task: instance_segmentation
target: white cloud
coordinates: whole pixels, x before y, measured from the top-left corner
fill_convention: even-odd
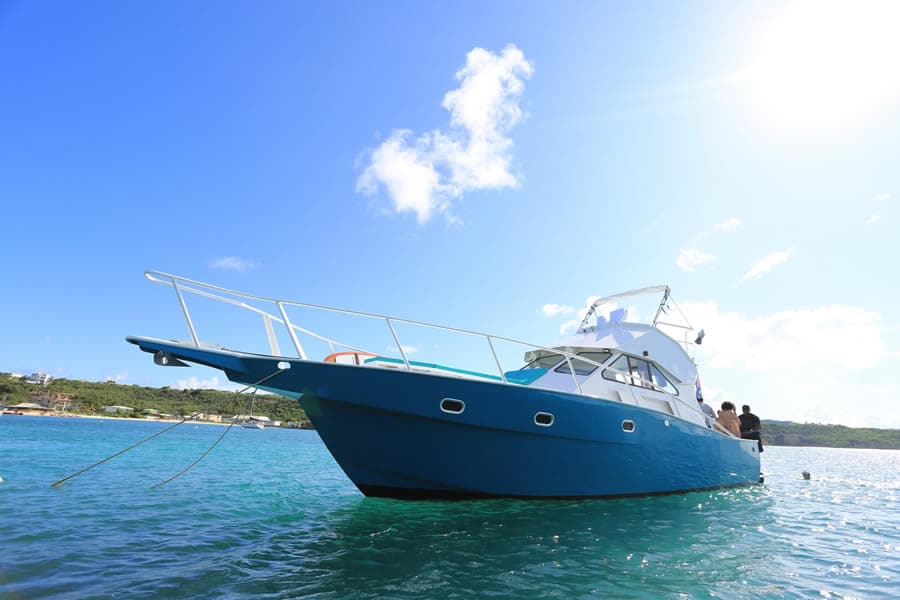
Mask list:
[[[721,312],[716,303],[683,303],[682,309],[696,327],[704,329],[707,333],[702,345],[695,350],[708,366],[715,368],[737,368],[749,371],[782,371],[801,379],[810,376],[804,369],[820,367],[843,372],[873,367],[889,354],[883,339],[883,328],[880,314],[858,307],[842,305],[830,305],[812,309],[785,311],[751,319],[737,312]]]
[[[715,258],[714,256],[703,252],[693,247],[689,247],[681,250],[676,260],[676,264],[682,271],[687,272],[693,271],[695,267],[712,262]]]
[[[551,304],[544,304],[541,311],[545,316],[552,317],[559,315],[569,314],[575,312],[574,308],[570,306],[550,303]]]
[[[723,400],[730,400],[738,406],[747,402],[761,418],[787,419],[799,422],[837,423],[853,426],[900,427],[900,412],[892,409],[900,389],[890,377],[883,377],[890,370],[884,362],[892,358],[885,339],[888,331],[878,313],[857,306],[829,305],[799,310],[782,311],[755,317],[732,311],[724,311],[715,303],[685,302],[681,307],[695,326],[707,332],[702,346],[692,346],[691,353],[696,355],[707,403],[717,408]]]
[[[570,335],[574,333],[579,325],[583,319],[583,314],[580,318],[569,320],[562,324],[559,330],[559,334],[562,336]]]
[[[370,195],[376,194],[379,185],[384,185],[393,202],[394,208],[397,212],[411,211],[415,212],[420,223],[428,222],[438,203],[437,196],[442,193],[445,187],[441,183],[433,161],[428,155],[428,148],[419,140],[415,149],[407,146],[407,139],[412,132],[408,130],[395,130],[389,139],[371,153],[371,163],[357,181],[357,190]]]
[[[739,228],[742,223],[741,220],[735,217],[732,217],[720,223],[714,225],[714,230],[721,232],[728,232],[733,231]]]
[[[258,266],[255,262],[238,257],[232,256],[227,257],[217,258],[210,262],[209,266],[215,269],[239,271],[237,272],[245,273]]]
[[[186,379],[178,380],[173,387],[177,389],[210,389],[228,391],[233,391],[244,387],[227,381],[220,381],[217,376],[213,376],[208,379],[200,379],[195,376]]]
[[[755,263],[747,273],[745,273],[741,280],[745,281],[749,279],[757,279],[768,273],[778,266],[788,261],[794,252],[793,247],[786,250],[769,254],[764,257]]]
[[[520,182],[511,169],[513,143],[507,134],[524,117],[517,101],[524,88],[523,80],[531,76],[533,67],[516,46],[510,45],[498,54],[476,47],[467,54],[466,65],[455,74],[460,86],[444,95],[442,106],[450,112],[450,126],[447,134],[437,129],[411,140],[413,133],[406,129],[395,130],[381,145],[369,153],[369,163],[357,181],[356,190],[371,196],[384,186],[396,212],[415,212],[419,223],[426,223],[436,211],[455,221],[459,221],[449,213],[453,201],[471,190],[517,188]]]
[[[885,221],[887,217],[882,207],[887,204],[892,198],[892,193],[883,192],[876,194],[873,198],[873,203],[876,209],[865,221],[866,224],[877,224]]]

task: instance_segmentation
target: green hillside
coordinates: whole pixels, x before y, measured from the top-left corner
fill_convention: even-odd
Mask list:
[[[764,444],[787,446],[807,446],[855,448],[900,449],[900,430],[868,428],[852,428],[841,425],[829,425],[775,421],[762,421],[762,433]]]
[[[137,414],[147,408],[175,415],[188,415],[199,412],[229,417],[239,414],[249,414],[250,393],[238,395],[233,392],[201,389],[180,390],[167,387],[159,388],[65,379],[53,379],[46,387],[31,385],[5,375],[0,375],[0,404],[12,405],[30,400],[32,392],[46,391],[72,394],[73,403],[81,406],[71,412],[90,414],[101,413],[103,406],[116,405],[132,407]],[[273,420],[307,422],[308,420],[299,403],[295,400],[272,394],[257,394],[252,414],[266,416]]]

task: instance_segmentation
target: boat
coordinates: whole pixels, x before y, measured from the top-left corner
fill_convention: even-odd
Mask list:
[[[265,429],[265,425],[262,421],[252,418],[250,418],[241,422],[241,427],[247,429],[256,429],[260,430]]]
[[[364,495],[404,499],[460,499],[496,497],[556,499],[613,498],[677,493],[758,484],[761,462],[755,440],[741,440],[709,419],[698,407],[699,377],[690,352],[704,337],[687,322],[677,323],[669,314],[681,314],[668,286],[656,286],[604,297],[595,301],[575,332],[547,347],[511,338],[396,317],[248,294],[158,271],[146,271],[147,280],[173,288],[190,335],[189,341],[129,336],[127,341],[152,354],[157,365],[174,366],[203,365],[222,370],[231,381],[299,400],[323,442],[345,473]],[[261,316],[268,343],[267,353],[243,351],[201,340],[185,299],[190,295],[218,301]],[[442,363],[411,360],[398,335],[398,328],[420,327],[482,340],[497,372],[480,371]],[[343,343],[291,320],[289,311],[321,312],[383,321],[397,357]],[[651,295],[661,298],[649,322],[629,321],[626,309],[614,307],[623,300]],[[512,370],[504,370],[496,348],[500,343],[524,346],[524,360]],[[331,352],[324,361],[309,357],[304,346],[327,343]],[[280,349],[276,325],[293,347],[290,356]]]

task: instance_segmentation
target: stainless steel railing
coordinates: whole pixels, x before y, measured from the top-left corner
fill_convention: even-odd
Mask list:
[[[298,356],[301,360],[309,360],[298,336],[298,332],[328,343],[333,352],[335,347],[364,352],[365,350],[321,335],[292,323],[287,314],[286,307],[298,307],[383,320],[386,324],[403,361],[405,369],[412,369],[408,356],[401,343],[394,324],[400,323],[484,338],[488,346],[503,383],[509,383],[496,352],[493,341],[502,341],[521,345],[532,349],[549,351],[564,357],[578,393],[584,394],[572,363],[573,359],[602,368],[603,364],[563,350],[546,347],[515,339],[481,332],[381,314],[358,311],[316,304],[305,303],[249,294],[167,273],[145,270],[145,277],[152,282],[171,286],[174,290],[186,322],[193,344],[197,347],[202,346],[184,296],[188,293],[236,306],[262,316],[272,356],[282,356],[274,330],[273,323],[280,323],[286,328]],[[272,304],[277,308],[278,314],[271,313],[246,303],[239,299]]]
[[[369,352],[362,348],[332,339],[291,322],[285,307],[297,307],[383,320],[402,358],[404,367],[409,370],[413,368],[394,325],[400,323],[484,338],[486,342],[503,384],[509,384],[494,345],[494,341],[513,343],[535,350],[547,351],[564,357],[576,389],[580,395],[594,396],[590,394],[585,394],[572,363],[578,361],[630,378],[637,385],[665,393],[663,389],[651,381],[644,380],[640,375],[619,370],[559,348],[551,348],[507,337],[426,322],[386,315],[249,294],[175,275],[158,271],[149,270],[143,275],[152,282],[173,287],[187,325],[194,347],[203,346],[191,316],[185,297],[186,293],[221,302],[247,310],[262,317],[270,351],[273,356],[288,358],[281,351],[273,324],[278,323],[285,327],[300,360],[309,360],[297,333],[303,334],[328,344],[332,354],[337,347],[359,352]],[[247,303],[242,300],[273,304],[278,313],[269,312]],[[682,405],[699,412],[699,408],[682,403]]]

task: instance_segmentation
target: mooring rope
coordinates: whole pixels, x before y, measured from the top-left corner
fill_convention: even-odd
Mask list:
[[[186,467],[171,477],[163,481],[157,483],[151,486],[150,489],[156,489],[170,482],[186,473],[191,469],[210,453],[222,440],[235,424],[232,422],[213,444],[198,458]]]
[[[51,484],[51,487],[60,487],[63,483],[96,467],[157,437],[171,430],[187,421],[190,417],[183,417],[182,420],[141,440],[134,444],[86,467]],[[194,416],[200,413],[194,413],[190,418]]]
[[[51,484],[51,487],[59,487],[65,482],[94,468],[141,445],[173,429],[200,414],[196,412],[189,416],[183,417],[180,421],[137,442],[128,447],[113,454]],[[191,469],[212,451],[232,428],[235,423],[231,423],[217,440],[197,459],[181,471],[168,479],[151,486],[151,490],[159,487],[179,477]],[[280,367],[272,373],[252,384],[246,386],[240,390],[236,391],[236,396],[253,387],[254,391],[251,397],[251,406],[259,385],[270,379],[282,371]]]
[[[176,479],[186,473],[207,456],[222,440],[234,426],[234,422],[231,422],[226,429],[212,445],[198,458],[176,474],[165,480],[152,485],[150,489],[156,489]],[[246,386],[235,393],[239,395],[250,388],[254,389],[250,399],[250,413],[252,416],[252,408],[255,397],[258,390],[258,385],[270,379],[283,370],[277,368],[276,371],[263,378],[251,385]]]

